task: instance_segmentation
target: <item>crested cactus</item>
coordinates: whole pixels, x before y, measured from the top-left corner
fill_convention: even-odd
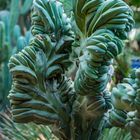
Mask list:
[[[122,128],[128,128],[134,138],[140,138],[139,133],[139,102],[139,70],[134,71],[130,77],[124,79],[124,83],[119,84],[110,91],[107,90],[107,85],[111,79],[111,68],[112,62],[122,51],[124,45],[123,40],[127,39],[127,35],[134,25],[133,12],[125,2],[121,0],[73,0],[73,19],[68,18],[64,11],[61,3],[56,0],[34,0],[31,19],[32,19],[32,24],[31,31],[33,36],[28,45],[19,52],[11,57],[9,63],[9,68],[13,79],[9,97],[12,109],[13,119],[15,122],[22,123],[34,122],[40,124],[50,125],[54,134],[60,139],[66,140],[70,139],[77,140],[85,140],[98,139],[104,128],[116,126]],[[76,60],[78,67],[74,80],[67,76],[66,72],[70,69],[73,61],[71,55],[74,50],[73,45],[78,51]],[[106,117],[106,112],[109,115]]]
[[[45,137],[48,139],[53,139],[54,136],[50,130],[48,126],[39,125],[33,124],[27,124],[23,125],[17,124],[12,121],[11,112],[8,111],[10,107],[9,101],[7,97],[8,96],[11,85],[11,76],[9,72],[8,65],[9,57],[13,54],[17,53],[18,52],[22,49],[29,43],[29,39],[31,38],[30,31],[26,32],[25,36],[22,36],[21,33],[21,28],[19,25],[15,25],[13,29],[10,30],[13,30],[12,36],[9,31],[10,27],[9,20],[11,15],[14,16],[11,14],[10,16],[10,12],[5,10],[6,11],[0,11],[0,139],[10,140],[27,140],[37,138],[42,139],[39,137]],[[27,135],[27,131],[30,131],[31,133]],[[28,1],[28,0],[26,2],[26,6]],[[24,9],[24,13],[25,11],[27,9]]]

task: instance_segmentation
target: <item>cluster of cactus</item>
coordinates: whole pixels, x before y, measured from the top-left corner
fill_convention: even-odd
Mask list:
[[[6,107],[4,106],[8,104],[8,102],[7,95],[10,93],[8,93],[10,89],[9,82],[10,82],[9,80],[9,76],[6,74],[9,73],[8,67],[8,63],[9,57],[10,57],[8,51],[9,53],[9,47],[7,43],[5,41],[5,26],[4,22],[0,21],[0,56],[1,54],[0,63],[0,110],[4,109]]]
[[[68,124],[70,119],[69,112],[71,109],[73,98],[72,90],[70,86],[71,82],[63,76],[61,75],[68,67],[72,63],[69,59],[69,53],[71,49],[71,45],[74,39],[73,34],[69,20],[63,12],[62,5],[59,3],[56,5],[54,1],[50,1],[50,5],[44,5],[45,3],[39,1],[35,1],[35,6],[32,12],[32,33],[34,36],[30,42],[28,47],[27,46],[19,53],[11,57],[9,65],[10,71],[12,74],[15,82],[13,82],[9,97],[11,102],[13,117],[14,121],[19,122],[28,122],[32,121],[36,123],[53,124],[60,120],[62,117],[64,122]],[[52,9],[56,9],[56,13],[49,18],[43,19],[46,14],[53,13]],[[70,108],[68,112],[67,106],[63,105],[63,102],[66,102],[69,101],[68,107]],[[51,8],[46,12],[43,7],[48,6]],[[37,16],[40,11],[41,18]],[[67,93],[69,94],[69,98],[64,98],[67,96]],[[43,33],[48,31],[48,35]],[[46,84],[46,79],[49,81]],[[42,6],[40,9],[40,5]],[[57,28],[54,27],[57,26]],[[42,108],[42,110],[39,109]]]
[[[114,87],[112,91],[107,91],[107,85],[111,79],[112,73],[111,64],[112,66],[113,61],[122,51],[124,45],[123,42],[127,37],[128,33],[132,28],[134,24],[133,16],[133,12],[125,2],[121,0],[73,0],[73,18],[69,19],[65,13],[62,4],[55,0],[34,0],[31,19],[32,19],[32,24],[31,31],[34,37],[29,41],[29,45],[16,54],[11,57],[9,63],[9,68],[13,78],[12,85],[9,96],[14,121],[20,123],[34,122],[40,124],[50,125],[52,129],[57,128],[52,132],[59,138],[65,140],[71,139],[76,140],[82,140],[98,139],[104,128],[116,126],[122,128],[127,128],[131,133],[134,138],[140,138],[139,133],[139,70],[134,71],[129,78],[125,78],[123,82]],[[74,80],[73,80],[65,74],[72,66],[72,59],[71,55],[74,50],[72,46],[76,47],[77,37],[79,45],[77,47],[78,53],[76,58],[78,67]],[[135,111],[132,114],[131,111]]]

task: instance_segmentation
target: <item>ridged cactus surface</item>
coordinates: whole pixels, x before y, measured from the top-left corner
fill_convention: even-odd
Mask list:
[[[115,126],[123,128],[128,128],[134,137],[140,138],[137,128],[139,109],[138,83],[139,83],[138,72],[135,72],[137,76],[123,79],[131,83],[126,82],[118,84],[116,88],[114,87],[112,91],[108,91],[107,87],[112,75],[112,62],[122,51],[124,45],[123,40],[127,39],[128,33],[132,28],[134,24],[133,16],[133,12],[125,2],[121,0],[72,0],[73,8],[72,19],[68,18],[63,9],[63,5],[56,0],[34,0],[31,17],[32,23],[31,31],[33,36],[28,45],[19,52],[11,57],[9,63],[9,68],[13,78],[12,85],[9,97],[11,104],[14,121],[20,123],[34,122],[40,124],[50,125],[58,129],[53,133],[61,139],[86,140],[90,140],[94,138],[98,139],[103,129],[108,126],[110,127]],[[73,81],[67,76],[66,72],[71,68],[72,60],[71,55],[73,51],[73,47],[76,43],[78,37],[78,56],[76,59],[78,67],[76,74],[76,76]],[[135,111],[134,115],[136,116],[137,122],[132,124],[129,120],[129,115],[130,111]],[[133,132],[135,128],[137,132]],[[105,116],[107,112],[108,117]]]

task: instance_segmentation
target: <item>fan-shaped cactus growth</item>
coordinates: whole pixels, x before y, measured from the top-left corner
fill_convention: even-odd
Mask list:
[[[56,128],[54,134],[61,139],[86,140],[97,139],[104,128],[108,126],[117,126],[123,128],[129,128],[133,136],[139,138],[139,136],[136,124],[140,122],[138,116],[139,108],[138,89],[137,89],[139,80],[134,78],[124,79],[130,81],[130,83],[123,83],[114,88],[111,94],[106,87],[111,78],[111,69],[112,59],[116,58],[122,51],[123,47],[123,40],[127,38],[127,34],[132,28],[134,23],[133,18],[133,12],[126,3],[121,0],[73,0],[73,9],[74,21],[71,21],[64,12],[62,4],[55,0],[34,0],[32,14],[32,33],[34,37],[26,47],[20,52],[12,56],[9,63],[9,67],[13,78],[12,86],[9,97],[12,108],[13,118],[15,122],[23,123],[32,122],[49,125]],[[66,76],[66,72],[70,67],[72,63],[71,57],[72,47],[77,38],[78,35],[80,45],[78,55],[78,69],[74,81]],[[131,121],[127,120],[127,112],[137,110],[135,115],[138,122],[132,125]],[[105,114],[110,109],[109,118],[105,118]],[[135,128],[137,131],[134,133]]]

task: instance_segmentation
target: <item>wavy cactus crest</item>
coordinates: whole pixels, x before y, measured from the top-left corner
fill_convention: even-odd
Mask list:
[[[96,1],[98,0],[84,1],[85,0],[79,1],[78,0],[74,2],[74,11],[76,23],[82,37],[81,41],[82,53],[83,55],[80,56],[80,60],[79,69],[77,73],[75,78],[74,85],[77,94],[89,96],[92,98],[105,95],[104,94],[105,91],[107,95],[106,89],[107,85],[111,78],[110,71],[112,60],[114,58],[121,53],[123,46],[122,39],[126,38],[128,32],[132,27],[134,23],[132,17],[133,13],[131,9],[121,0],[113,1],[115,0],[108,0],[106,1],[102,0]],[[110,109],[111,105],[108,106],[108,104],[111,104],[109,99],[107,101],[103,98],[98,100],[98,110],[100,111],[104,110],[105,113],[107,109]],[[80,24],[82,21],[83,25]],[[92,104],[94,105],[94,101]],[[102,116],[102,112],[100,115]]]
[[[116,123],[111,123],[114,121],[106,121],[105,113],[113,107],[117,109],[115,103],[116,97],[112,98],[113,105],[111,99],[110,92],[106,90],[107,85],[111,78],[111,69],[112,59],[116,58],[121,52],[123,47],[123,39],[126,39],[128,32],[132,29],[134,22],[132,17],[133,13],[126,3],[121,0],[73,0],[73,10],[75,21],[74,23],[65,14],[61,3],[55,0],[34,0],[32,14],[32,33],[34,37],[30,42],[29,46],[25,47],[21,52],[11,57],[9,64],[10,71],[13,77],[13,82],[9,97],[11,103],[14,121],[21,123],[32,122],[51,125],[56,128],[54,132],[60,139],[69,140],[67,139],[80,140],[89,140],[94,138],[98,139],[99,135],[106,126],[116,126]],[[80,50],[78,58],[79,62],[79,67],[74,81],[72,81],[64,75],[71,64],[70,55],[72,52],[72,47],[74,40],[74,36],[78,35],[72,31],[72,23],[74,24],[80,38]],[[117,126],[122,127],[126,124],[126,112],[117,111],[118,114],[124,115],[124,121]],[[128,90],[124,90],[124,94],[126,94]],[[118,100],[122,99],[120,94],[120,96]]]

